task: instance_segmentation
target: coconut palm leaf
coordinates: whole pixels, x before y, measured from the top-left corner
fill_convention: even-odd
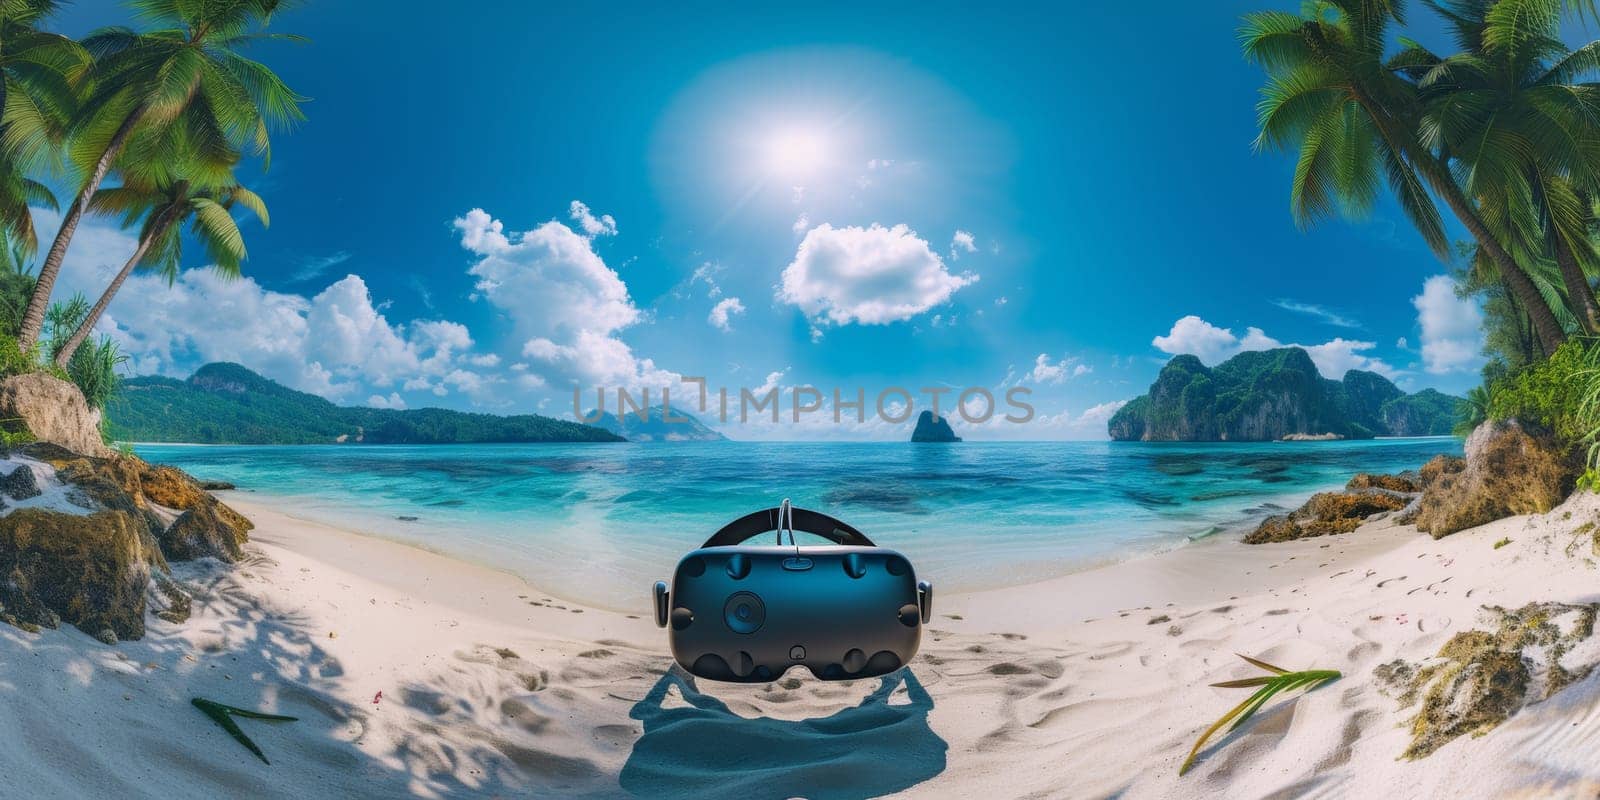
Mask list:
[[[231,706],[197,697],[192,699],[191,703],[225,730],[234,739],[265,763],[271,765],[269,761],[262,750],[247,736],[234,720],[233,717],[273,721],[298,721],[296,717],[268,714]]]
[[[1324,683],[1341,677],[1341,672],[1329,670],[1290,671],[1241,654],[1235,654],[1245,661],[1270,673],[1268,675],[1210,684],[1219,688],[1244,688],[1259,687],[1251,696],[1230,710],[1202,733],[1180,767],[1179,774],[1184,774],[1190,769],[1204,745],[1213,735],[1226,726],[1229,732],[1236,730],[1274,696],[1298,689],[1310,690]]]

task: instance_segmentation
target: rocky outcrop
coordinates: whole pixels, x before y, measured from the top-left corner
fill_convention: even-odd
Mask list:
[[[0,494],[13,500],[23,500],[38,496],[41,492],[32,468],[26,464],[18,464],[8,473],[4,477],[0,477]]]
[[[1510,420],[1486,422],[1473,431],[1465,443],[1466,458],[1458,470],[1454,462],[1431,462],[1422,470],[1426,487],[1414,520],[1418,529],[1437,538],[1512,515],[1547,512],[1569,495],[1581,470],[1581,458],[1559,446],[1553,437]]]
[[[62,464],[57,471],[62,479],[103,507],[135,513],[145,517],[169,560],[182,561],[210,556],[231,564],[239,558],[253,523],[202,489],[198,481],[180,470],[167,466],[154,466],[132,456],[112,459],[76,459]]]
[[[1459,457],[1440,454],[1434,457],[1424,464],[1419,470],[1420,485],[1425,489],[1437,482],[1441,478],[1461,472],[1466,468],[1466,459]]]
[[[1579,658],[1576,651],[1594,634],[1597,604],[1532,603],[1513,611],[1498,607],[1484,607],[1483,614],[1494,630],[1468,630],[1456,634],[1443,645],[1436,657],[1416,665],[1399,659],[1379,666],[1375,673],[1383,690],[1398,700],[1402,709],[1421,704],[1411,723],[1412,740],[1403,757],[1424,758],[1461,735],[1482,736],[1531,703],[1541,702],[1589,675],[1596,667],[1592,649],[1587,649],[1587,658]]]
[[[962,438],[956,435],[944,416],[936,416],[930,411],[924,410],[919,416],[914,430],[911,437],[911,442],[942,443],[962,442]]]
[[[101,457],[113,455],[100,438],[100,413],[90,409],[81,392],[69,382],[43,373],[28,373],[13,376],[0,380],[0,419],[14,420],[38,441],[55,444],[77,453]]]
[[[0,519],[0,619],[23,628],[55,627],[63,620],[102,640],[114,643],[119,639],[139,638],[144,634],[145,592],[153,569],[166,569],[165,561],[144,519],[126,511],[108,510],[79,515],[29,508],[16,510]]]
[[[0,507],[0,620],[29,630],[71,623],[107,643],[143,636],[148,597],[156,598],[156,615],[170,622],[186,618],[188,597],[163,575],[170,561],[210,557],[229,562],[239,559],[252,523],[204,491],[196,480],[177,469],[153,466],[131,455],[108,458],[84,457],[53,444],[33,443],[18,449],[0,463],[7,472],[0,479],[0,492],[33,492],[25,507]],[[148,592],[154,576],[158,592]]]
[[[1242,353],[1212,368],[1190,355],[1177,355],[1164,367],[1147,394],[1128,402],[1109,420],[1108,431],[1112,439],[1152,441],[1270,441],[1303,436],[1330,438],[1370,438],[1375,435],[1413,435],[1420,432],[1448,431],[1459,400],[1438,393],[1406,395],[1381,374],[1351,369],[1338,381],[1323,378],[1305,350],[1293,347]]]
[[[1286,515],[1275,515],[1263,520],[1254,531],[1246,535],[1243,540],[1245,544],[1262,544],[1351,532],[1373,515],[1400,510],[1410,502],[1410,497],[1403,493],[1380,488],[1368,488],[1355,491],[1317,493],[1298,509]]]
[[[1418,480],[1407,475],[1397,475],[1366,473],[1359,473],[1346,484],[1346,490],[1381,489],[1392,492],[1407,493],[1415,493],[1421,490]]]

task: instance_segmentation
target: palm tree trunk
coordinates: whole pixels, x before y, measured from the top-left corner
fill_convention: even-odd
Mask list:
[[[51,294],[69,244],[82,217],[88,210],[89,203],[140,119],[144,116],[146,108],[143,104],[132,110],[113,135],[102,155],[65,216],[40,271],[34,291],[24,314],[18,338],[20,349],[26,353],[36,344],[41,333]]]
[[[1558,232],[1552,232],[1552,246],[1568,296],[1568,301],[1584,332],[1590,336],[1600,332],[1600,306],[1584,272],[1567,241]]]
[[[139,241],[135,251],[89,311],[84,320],[62,347],[55,358],[55,364],[62,369],[66,368],[76,350],[87,338],[125,281],[143,258],[152,243],[164,230],[166,223],[159,223]]]
[[[1414,166],[1420,165],[1420,171],[1436,195],[1440,196],[1495,263],[1513,296],[1524,306],[1538,335],[1542,349],[1549,354],[1566,341],[1566,334],[1530,276],[1492,235],[1472,204],[1446,167],[1428,152],[1407,148],[1406,152]]]

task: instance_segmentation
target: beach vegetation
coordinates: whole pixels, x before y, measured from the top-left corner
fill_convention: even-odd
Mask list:
[[[264,32],[281,3],[276,0],[223,0],[202,4],[163,0],[133,0],[129,5],[152,27],[141,32],[125,27],[102,28],[83,39],[82,47],[93,59],[93,68],[78,97],[68,136],[67,155],[78,189],[44,258],[17,337],[26,350],[40,338],[55,281],[76,230],[107,177],[116,171],[126,183],[171,179],[178,166],[201,167],[208,183],[226,182],[232,168],[246,152],[270,164],[270,133],[304,118],[299,105],[306,99],[293,92],[268,66],[242,55],[246,47],[266,39],[295,39],[289,36]]]
[[[1386,186],[1418,232],[1441,259],[1456,264],[1458,290],[1479,300],[1484,316],[1485,352],[1484,382],[1460,406],[1454,432],[1463,436],[1486,421],[1513,419],[1550,430],[1563,447],[1588,448],[1591,485],[1600,454],[1600,381],[1591,370],[1594,348],[1583,340],[1600,334],[1600,308],[1593,284],[1599,275],[1600,125],[1592,111],[1600,101],[1600,41],[1571,47],[1563,41],[1563,20],[1577,13],[1594,16],[1598,4],[1535,0],[1427,3],[1427,9],[1447,31],[1455,51],[1437,53],[1405,35],[1407,5],[1395,2],[1359,3],[1324,0],[1307,3],[1299,14],[1271,10],[1244,16],[1239,33],[1245,55],[1267,73],[1258,108],[1258,149],[1291,150],[1297,158],[1290,191],[1290,213],[1301,226],[1334,216],[1363,217]],[[1444,231],[1444,213],[1452,215],[1468,232],[1468,241],[1451,244]]]
[[[107,27],[76,41],[45,29],[59,5],[55,0],[6,0],[0,7],[0,202],[0,377],[40,371],[73,381],[93,408],[102,408],[116,393],[125,359],[113,338],[94,338],[95,326],[133,269],[148,268],[173,280],[182,266],[184,242],[197,244],[207,264],[227,277],[237,276],[247,255],[235,214],[245,210],[267,223],[265,203],[233,177],[247,156],[269,166],[271,135],[303,119],[298,96],[266,65],[245,56],[248,47],[269,40],[299,41],[297,37],[267,31],[282,0],[222,0],[201,4],[164,0],[129,0],[142,28]],[[92,304],[82,295],[53,300],[54,283],[78,227],[87,214],[112,215],[139,232],[138,249]],[[36,267],[41,238],[34,228],[34,207],[60,212],[59,226]],[[63,208],[48,187],[53,184],[74,190],[72,202]]]
[[[1509,545],[1513,541],[1508,537],[1502,537],[1502,538],[1493,543],[1492,549],[1497,550]]]
[[[1584,414],[1584,397],[1593,381],[1590,375],[1595,369],[1595,355],[1581,338],[1564,344],[1547,358],[1510,373],[1497,381],[1488,389],[1487,418],[1491,420],[1516,420],[1545,428],[1555,435],[1561,446],[1575,448],[1593,433],[1591,419]]]
[[[1340,672],[1333,670],[1290,671],[1239,653],[1239,658],[1269,673],[1259,676],[1210,684],[1220,688],[1256,688],[1255,692],[1220,718],[1201,734],[1179,769],[1180,777],[1189,770],[1207,741],[1225,726],[1230,733],[1237,729],[1257,713],[1263,705],[1277,695],[1297,690],[1308,691],[1342,676]]]

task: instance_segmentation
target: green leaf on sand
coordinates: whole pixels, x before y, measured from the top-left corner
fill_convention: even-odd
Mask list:
[[[1220,688],[1240,688],[1259,687],[1255,693],[1231,710],[1203,732],[1180,767],[1179,774],[1184,774],[1190,769],[1204,744],[1218,731],[1231,722],[1228,732],[1235,730],[1258,711],[1267,701],[1277,694],[1302,688],[1308,691],[1323,683],[1341,677],[1341,673],[1333,670],[1290,671],[1238,653],[1242,660],[1273,674],[1211,684]]]
[[[263,752],[239,727],[233,719],[234,716],[246,718],[273,721],[298,721],[295,717],[262,713],[226,705],[198,697],[191,700],[192,704],[213,720],[226,731],[237,741],[248,749],[265,763],[270,764]]]

